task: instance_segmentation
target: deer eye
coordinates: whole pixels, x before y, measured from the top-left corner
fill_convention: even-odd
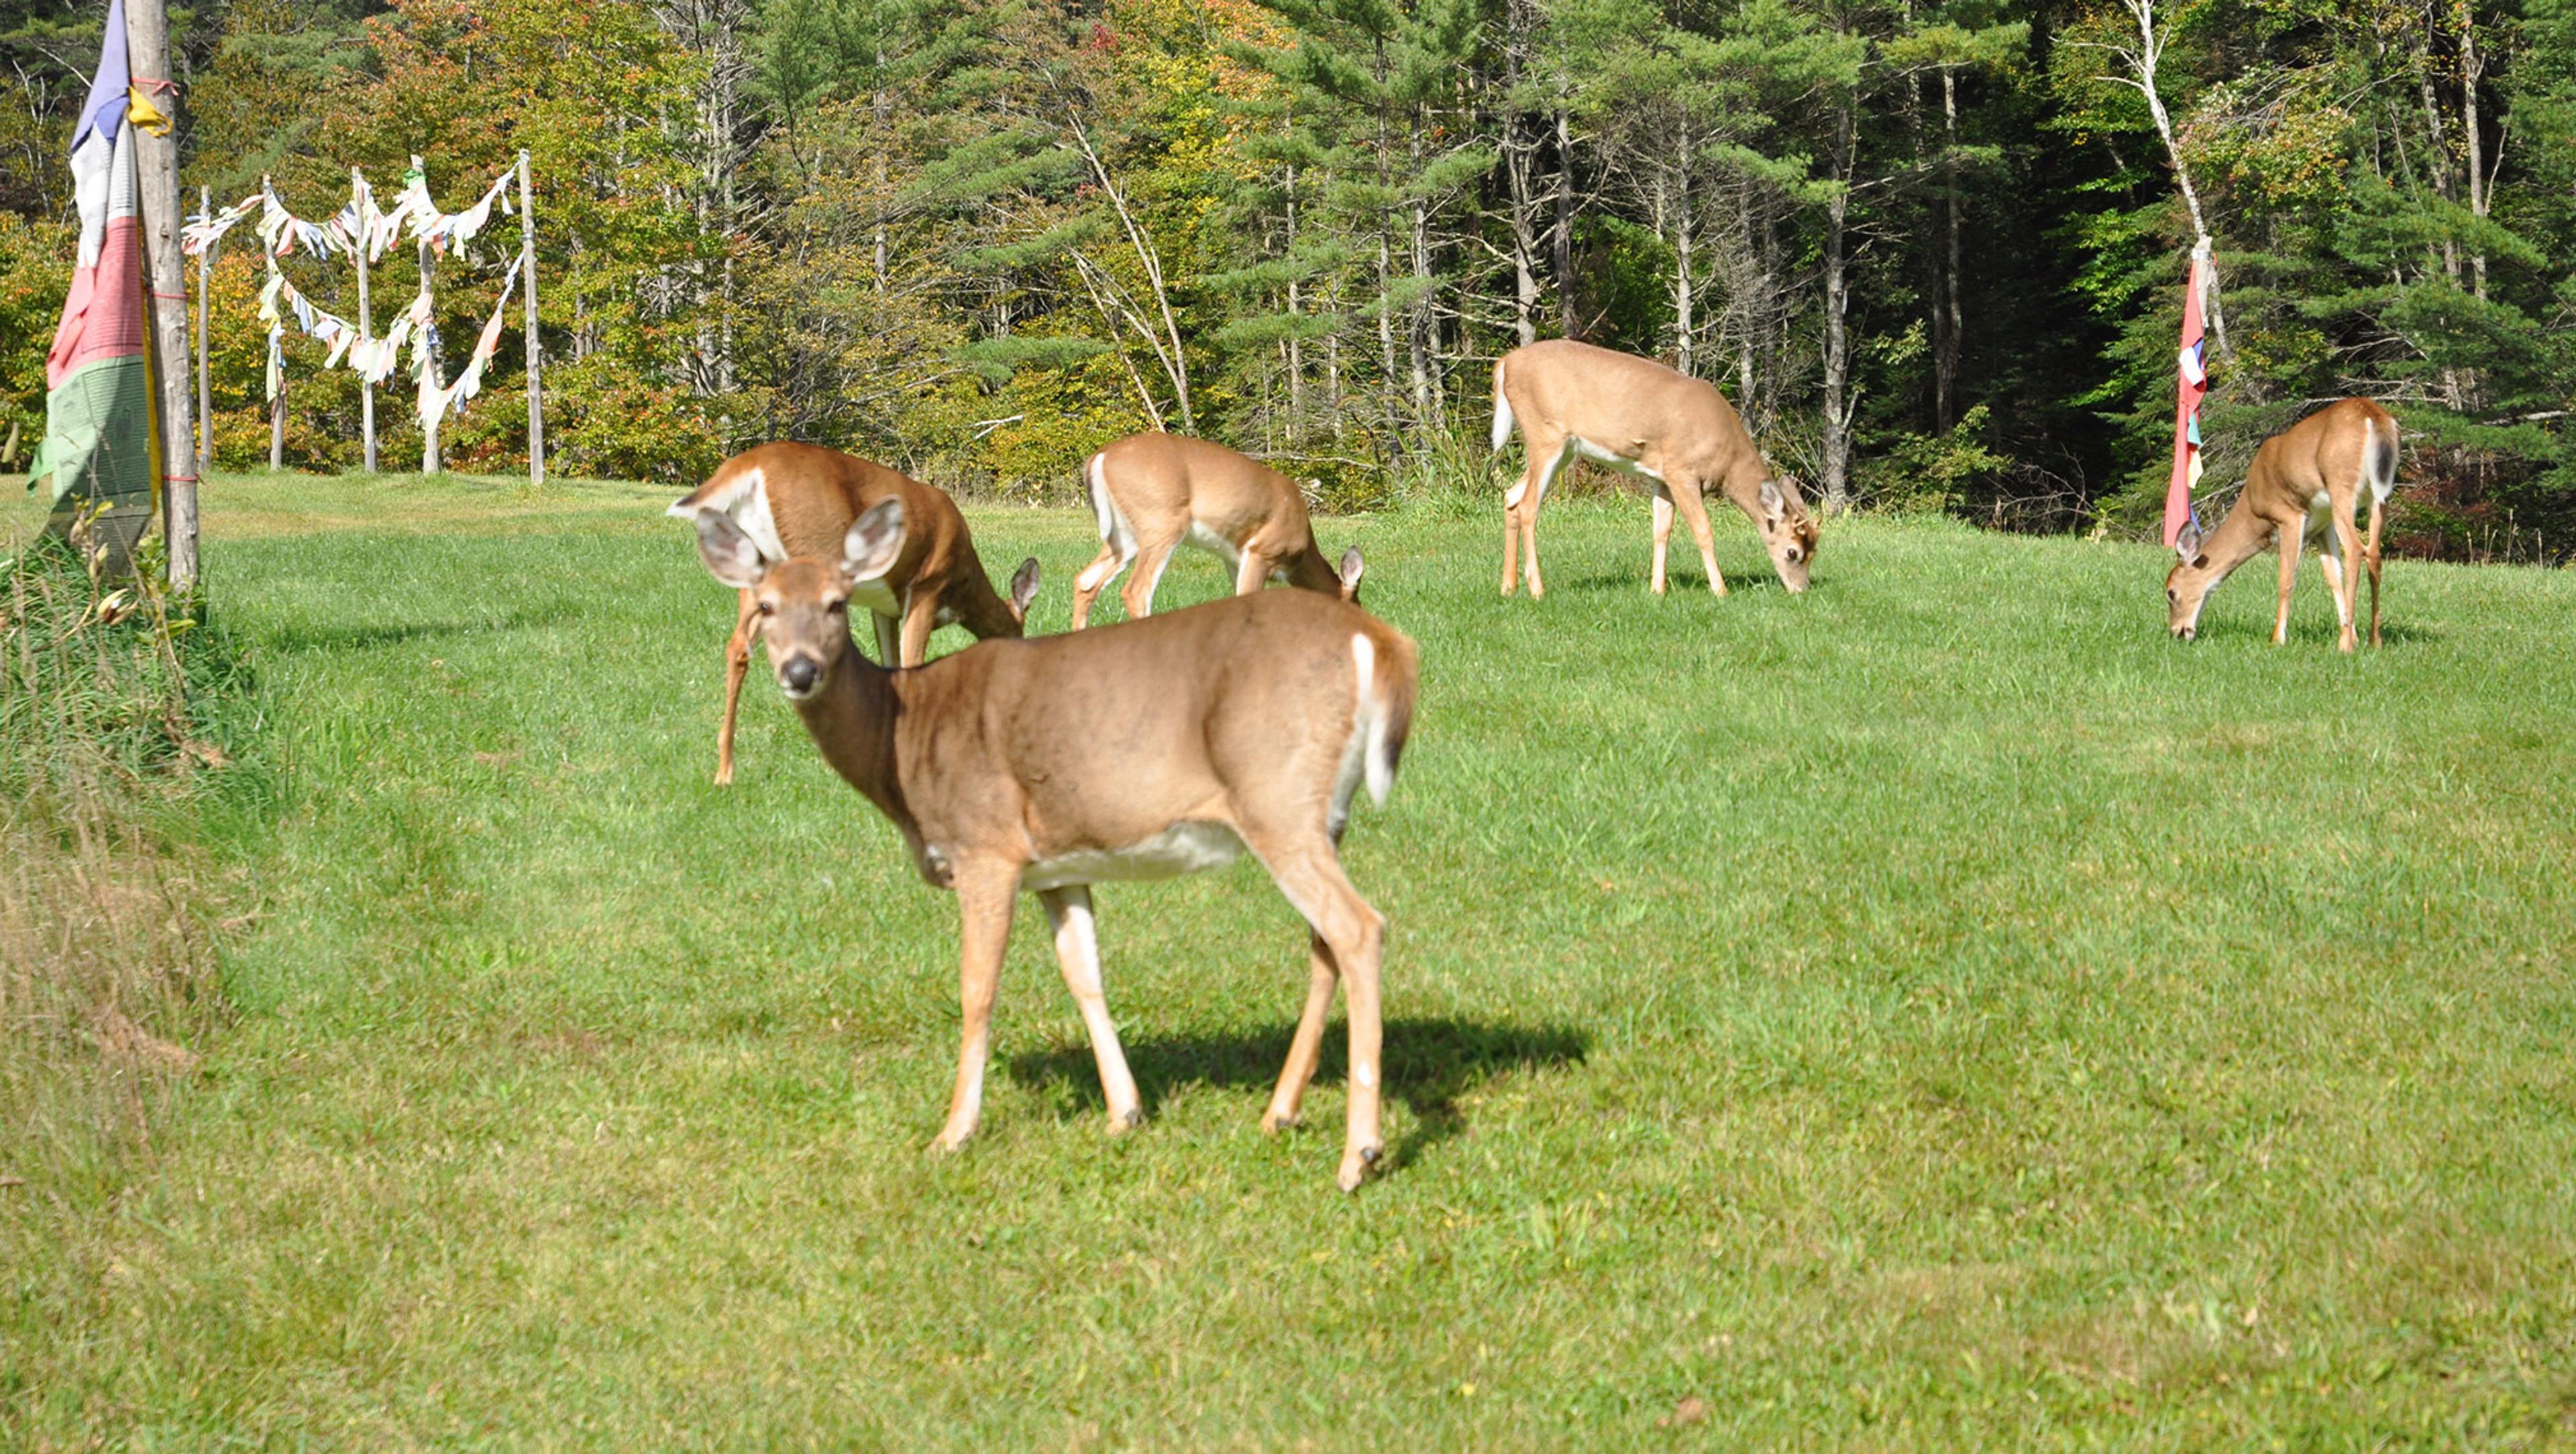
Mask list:
[[[2169,588],[2166,593],[2168,597],[2169,602],[2178,602],[2178,591]]]
[[[767,599],[757,602],[757,613],[765,617],[775,615],[775,604]]]
[[[838,616],[846,613],[846,599],[836,599],[827,603],[826,610],[831,614]]]

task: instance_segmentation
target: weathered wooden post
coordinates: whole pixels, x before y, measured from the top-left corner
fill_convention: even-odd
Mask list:
[[[359,320],[359,336],[362,347],[371,345],[372,331],[369,266],[371,197],[359,168],[351,166],[353,205],[358,223],[358,236],[355,249]],[[362,429],[364,469],[371,474],[378,470],[378,460],[374,385],[362,367]]]
[[[523,228],[522,268],[525,282],[524,343],[528,401],[528,457],[531,486],[541,486],[544,481],[544,440],[541,379],[541,352],[530,162],[528,150],[521,149],[518,156],[520,206]]]
[[[200,479],[208,472],[211,462],[212,440],[208,333],[210,310],[210,277],[212,260],[220,241],[210,239],[200,254],[198,270],[198,299],[196,353],[197,390],[197,423],[196,472]],[[212,221],[210,188],[201,186],[201,220]]]
[[[175,128],[137,127],[135,152],[148,288],[152,301],[149,340],[159,412],[159,466],[162,477],[169,580],[173,590],[190,590],[198,575],[198,473],[193,467],[195,439],[185,360],[189,352],[185,275],[180,242],[180,203]],[[170,77],[167,17],[163,0],[129,0],[124,13],[134,87],[148,97],[157,92],[175,114],[177,90]]]

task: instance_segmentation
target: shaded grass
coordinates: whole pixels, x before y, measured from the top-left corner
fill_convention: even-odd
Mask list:
[[[1643,505],[1570,501],[1548,515],[1549,601],[1494,600],[1497,521],[1403,513],[1318,527],[1369,552],[1368,603],[1422,643],[1423,707],[1394,802],[1353,825],[1351,874],[1388,916],[1390,1174],[1355,1200],[1336,1197],[1339,1045],[1296,1137],[1255,1128],[1303,988],[1303,936],[1256,868],[1100,893],[1110,995],[1154,1114],[1143,1134],[1106,1142],[1079,1022],[1030,923],[1011,950],[984,1138],[962,1158],[929,1159],[955,1043],[952,904],[909,879],[893,834],[823,768],[774,693],[747,693],[738,787],[708,786],[728,595],[705,579],[657,489],[242,481],[210,488],[209,573],[265,688],[264,791],[208,805],[203,830],[252,883],[260,916],[225,965],[239,1022],[111,1217],[57,1228],[63,1269],[19,1274],[0,1433],[150,1446],[1025,1447],[2106,1446],[2517,1446],[2576,1438],[2576,1128],[2569,977],[2570,578],[2393,563],[2388,649],[2341,659],[2321,595],[2303,589],[2292,648],[2268,646],[2268,591],[2222,590],[2191,649],[2165,641],[2152,551],[1863,520],[1829,530],[1812,594],[1780,593],[1741,525],[1720,536],[1736,595],[1645,594]],[[976,511],[988,565],[1036,552],[1049,572],[1033,625],[1055,631],[1093,541],[1075,512]],[[1217,567],[1187,556],[1164,583],[1165,608],[1224,589]]]

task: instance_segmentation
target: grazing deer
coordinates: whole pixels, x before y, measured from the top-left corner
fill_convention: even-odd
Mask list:
[[[2366,562],[2371,587],[2370,642],[2381,645],[2381,535],[2385,500],[2394,488],[2400,443],[2398,423],[2386,409],[2371,400],[2346,397],[2314,413],[2258,447],[2237,500],[2219,526],[2205,536],[2196,525],[2186,528],[2176,543],[2180,560],[2168,574],[2169,629],[2176,638],[2192,640],[2207,597],[2233,570],[2271,544],[2280,557],[2279,592],[2273,641],[2286,644],[2292,594],[2305,541],[2315,538],[2322,547],[2320,562],[2338,613],[2340,650],[2356,650],[2356,597],[2360,567]],[[2367,544],[2356,536],[2355,509],[2362,490],[2370,491]]]
[[[1337,980],[1347,992],[1350,1077],[1341,1187],[1355,1189],[1382,1152],[1379,967],[1386,923],[1344,876],[1337,848],[1356,791],[1385,801],[1410,724],[1416,683],[1416,649],[1406,637],[1345,602],[1297,590],[1236,597],[1102,630],[1022,641],[989,640],[914,670],[885,671],[855,649],[845,625],[849,603],[878,591],[907,554],[904,500],[871,507],[830,556],[774,562],[721,510],[696,516],[701,555],[712,574],[753,598],[774,674],[828,763],[898,827],[923,878],[958,894],[963,1038],[948,1118],[935,1146],[956,1150],[978,1127],[993,1001],[1018,893],[1035,891],[1046,908],[1062,970],[1088,1028],[1113,1134],[1141,1122],[1141,1103],[1104,1002],[1089,885],[1104,881],[1159,878],[1223,864],[1248,847],[1310,928],[1310,984],[1302,1015],[1263,1125],[1273,1131],[1295,1124]]]
[[[723,462],[703,486],[674,503],[667,513],[685,519],[723,513],[772,561],[835,554],[852,523],[869,507],[889,498],[904,500],[912,525],[902,557],[866,592],[853,595],[870,612],[881,657],[887,665],[918,666],[925,660],[930,636],[938,625],[960,624],[980,639],[1022,637],[1025,612],[1038,587],[1038,562],[1027,558],[1014,575],[1008,600],[994,595],[961,513],[944,492],[874,463],[823,447],[785,441],[758,446]],[[726,685],[718,743],[717,785],[732,782],[737,707],[760,620],[751,591],[742,591],[736,625],[726,647]]]
[[[1076,577],[1070,630],[1083,629],[1096,596],[1133,563],[1136,569],[1120,593],[1129,619],[1145,618],[1172,553],[1184,543],[1217,555],[1235,572],[1237,595],[1252,594],[1272,579],[1355,602],[1363,562],[1356,546],[1345,552],[1337,571],[1316,547],[1299,484],[1228,447],[1186,436],[1141,432],[1113,443],[1088,459],[1083,475],[1104,545],[1101,554]]]
[[[1553,478],[1576,457],[1648,480],[1653,487],[1653,592],[1665,593],[1667,548],[1676,509],[1691,529],[1714,594],[1728,594],[1717,564],[1703,495],[1719,489],[1756,525],[1786,590],[1805,591],[1818,541],[1818,526],[1790,480],[1774,474],[1744,429],[1734,408],[1713,385],[1649,360],[1569,340],[1547,340],[1517,348],[1496,361],[1491,447],[1499,452],[1517,423],[1527,451],[1524,478],[1507,492],[1501,594],[1515,591],[1522,549],[1532,599],[1544,597],[1534,523]]]

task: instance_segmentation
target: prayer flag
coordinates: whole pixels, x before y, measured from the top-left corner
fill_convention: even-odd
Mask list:
[[[2192,253],[2185,295],[2178,367],[2177,405],[2172,466],[2163,518],[2163,543],[2173,548],[2184,528],[2193,518],[2191,495],[2202,473],[2199,407],[2207,388],[2201,273],[2210,260],[2205,242]]]

